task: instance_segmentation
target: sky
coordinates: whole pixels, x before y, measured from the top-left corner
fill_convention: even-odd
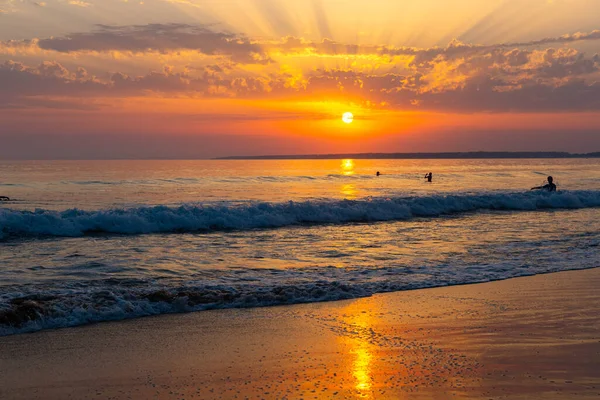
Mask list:
[[[370,152],[516,151],[600,152],[600,0],[77,0],[0,0],[0,158],[66,159],[107,158],[207,158],[234,155],[299,154]],[[354,113],[353,123],[342,122],[344,112]]]

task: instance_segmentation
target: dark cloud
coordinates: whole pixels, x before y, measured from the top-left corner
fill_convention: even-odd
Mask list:
[[[43,95],[64,96],[83,95],[87,93],[96,94],[105,88],[105,85],[94,78],[77,78],[84,75],[87,76],[87,72],[82,68],[78,69],[76,73],[71,73],[63,66],[57,62],[47,61],[43,62],[36,67],[29,67],[20,62],[8,61],[0,65],[0,85],[4,99],[26,96],[38,96]]]
[[[174,73],[168,66],[162,71],[154,71],[142,76],[131,76],[121,73],[113,73],[108,80],[101,80],[90,74],[83,68],[79,67],[73,71],[69,70],[59,63],[47,61],[43,62],[37,66],[31,67],[19,62],[8,61],[0,65],[0,107],[20,107],[24,105],[39,106],[46,104],[54,107],[53,103],[45,103],[37,98],[41,96],[54,97],[73,97],[86,98],[108,96],[119,96],[138,95],[150,92],[169,93],[192,92],[204,92],[210,84],[215,84],[216,80],[207,76],[196,78],[191,77],[185,73]],[[69,104],[67,101],[59,104]]]
[[[580,41],[589,41],[600,40],[600,29],[587,33],[577,33],[525,42],[502,43],[486,45],[467,44],[455,39],[445,47],[420,48],[410,47],[397,47],[381,45],[361,45],[344,43],[325,38],[321,42],[310,41],[291,36],[285,37],[280,43],[267,45],[267,47],[284,52],[295,53],[304,53],[308,50],[313,53],[325,55],[369,55],[392,56],[415,56],[414,65],[420,65],[429,62],[440,56],[448,58],[462,57],[471,54],[499,51],[505,51],[509,49],[540,46],[552,44],[565,44]]]
[[[206,90],[208,86],[207,81],[202,79],[192,78],[188,75],[184,73],[173,73],[170,69],[166,68],[163,72],[151,72],[142,76],[133,77],[120,73],[115,73],[111,76],[108,88],[111,92],[115,92],[120,95],[140,93],[146,91],[167,93],[170,92],[202,91]]]
[[[180,50],[194,50],[204,54],[229,56],[234,61],[242,63],[266,63],[270,61],[268,57],[259,45],[252,43],[246,38],[227,33],[213,31],[205,27],[182,24],[150,24],[146,25],[126,26],[115,26],[99,25],[97,30],[87,33],[73,33],[65,37],[42,39],[37,43],[41,49],[61,52],[65,53],[83,51],[91,51],[104,52],[109,51],[142,52],[154,51],[163,52],[170,52]]]
[[[555,85],[530,80],[520,82],[517,87],[506,89],[505,82],[489,77],[483,77],[476,79],[471,79],[463,86],[457,89],[440,92],[428,92],[415,97],[418,101],[420,106],[425,109],[440,109],[450,111],[466,112],[473,111],[504,112],[537,112],[596,111],[600,110],[600,85],[595,83],[589,84],[582,80],[573,79],[561,84]],[[404,100],[399,92],[397,98]]]
[[[562,44],[575,42],[580,41],[600,40],[600,30],[595,30],[588,33],[577,32],[579,33],[568,34],[557,37],[550,37],[538,40],[531,41],[527,42],[517,42],[505,44],[504,46],[512,47],[535,46],[553,44]]]

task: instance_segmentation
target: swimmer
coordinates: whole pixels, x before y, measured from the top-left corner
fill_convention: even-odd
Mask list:
[[[553,178],[552,176],[548,176],[547,181],[548,179],[548,183],[542,186],[534,187],[530,190],[545,190],[549,192],[555,192],[557,189],[556,184],[553,183]]]

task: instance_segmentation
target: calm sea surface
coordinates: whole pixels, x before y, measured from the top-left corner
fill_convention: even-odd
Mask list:
[[[596,159],[549,160],[313,160],[291,161],[50,161],[0,162],[0,193],[15,200],[0,204],[0,335],[165,313],[232,307],[248,307],[353,298],[380,292],[478,282],[555,271],[600,266],[600,160]],[[529,187],[542,185],[549,174],[554,176],[560,192],[554,193],[529,192]],[[431,170],[434,182],[428,184],[422,177]]]

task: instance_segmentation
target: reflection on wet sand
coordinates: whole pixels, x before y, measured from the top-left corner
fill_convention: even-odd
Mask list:
[[[435,392],[443,398],[477,390],[480,364],[462,354],[456,354],[453,349],[438,346],[434,337],[439,340],[439,332],[436,332],[436,321],[449,311],[445,299],[427,299],[427,304],[413,301],[407,306],[397,304],[393,312],[385,305],[385,297],[376,296],[352,302],[343,309],[333,320],[336,325],[330,325],[333,331],[340,335],[339,340],[345,357],[346,385],[345,383],[346,398],[369,399],[410,399],[417,395]],[[427,314],[426,310],[435,310]]]
[[[370,398],[372,397],[372,386],[371,363],[373,357],[368,345],[358,340],[354,351],[355,359],[353,366],[353,374],[356,381],[356,388],[363,397]]]
[[[357,308],[353,304],[346,308],[344,315],[345,324],[347,324],[352,334],[346,338],[346,344],[349,348],[348,352],[352,359],[351,372],[354,379],[354,387],[357,393],[361,398],[368,399],[374,399],[373,384],[374,378],[373,376],[374,346],[371,342],[372,331],[371,314],[363,311]]]

